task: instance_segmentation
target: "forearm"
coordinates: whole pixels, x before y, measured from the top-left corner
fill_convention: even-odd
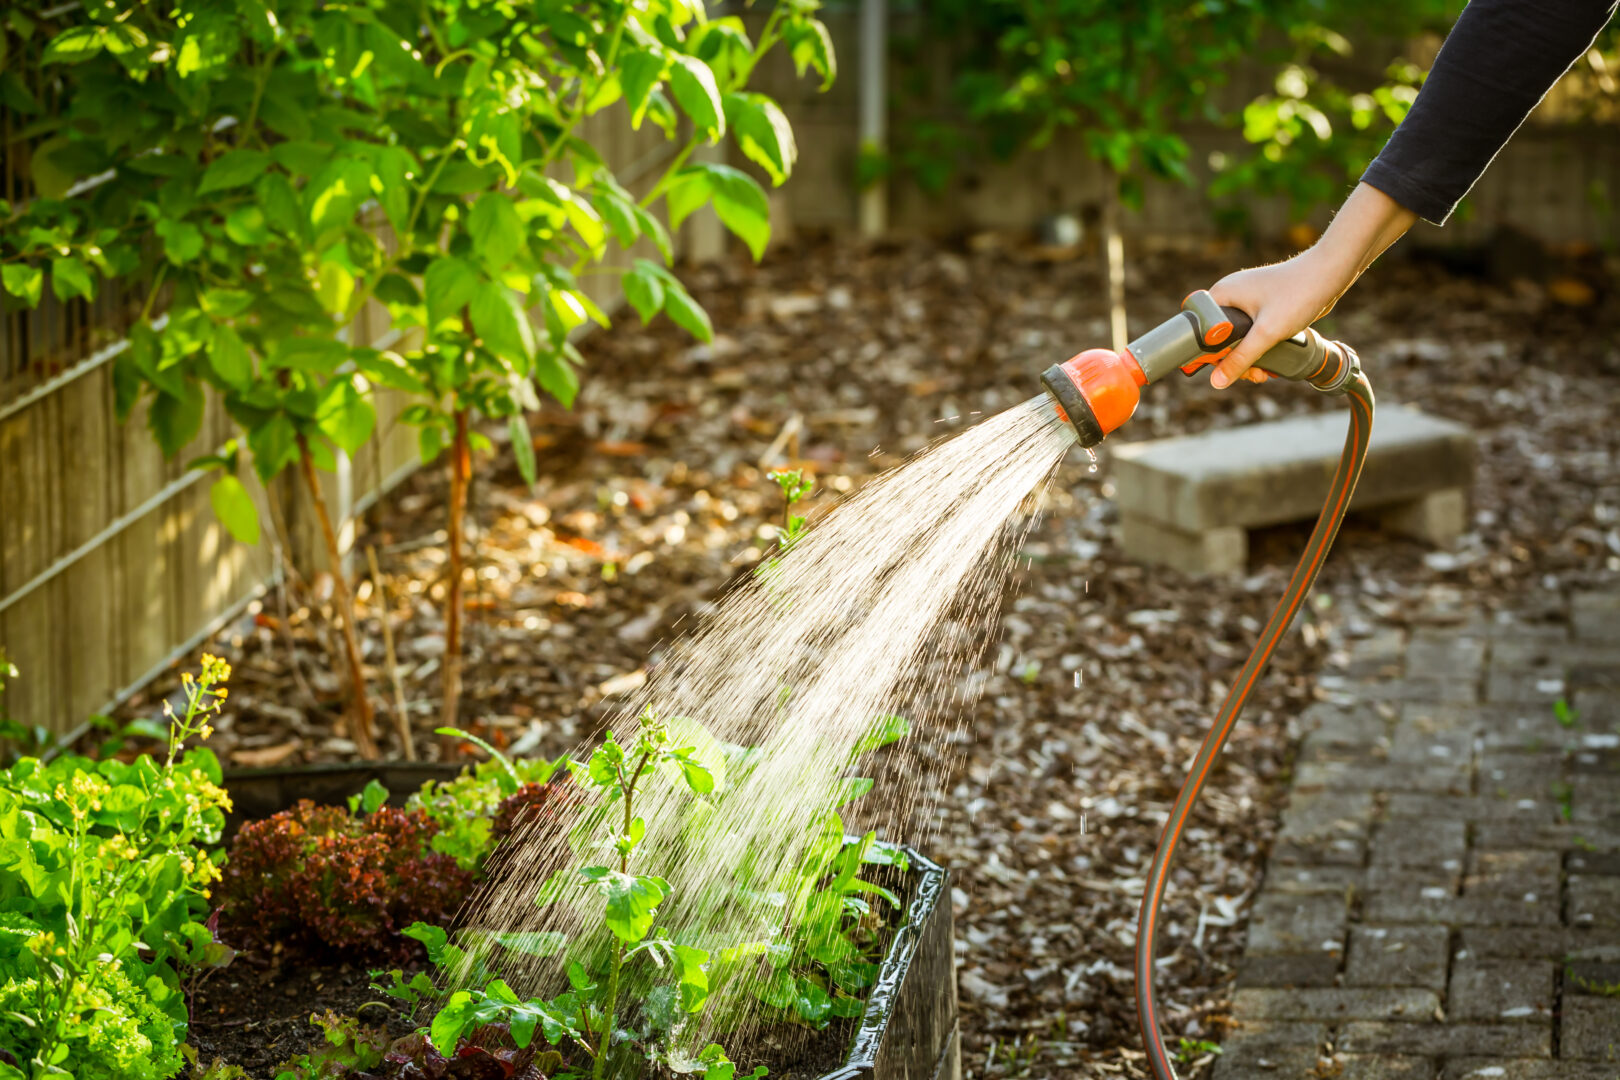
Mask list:
[[[1336,301],[1383,252],[1410,229],[1418,215],[1368,183],[1360,183],[1346,200],[1323,235],[1307,254],[1311,264],[1324,281],[1333,282],[1334,288],[1325,308],[1331,308]]]

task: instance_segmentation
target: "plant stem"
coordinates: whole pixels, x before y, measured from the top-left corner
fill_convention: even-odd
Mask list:
[[[379,568],[375,547],[368,544],[366,550],[369,568],[380,600],[380,618],[384,638],[385,650],[394,697],[394,709],[397,732],[401,740],[406,761],[415,761],[417,757],[392,632],[388,598],[385,584]]]
[[[619,990],[620,973],[622,968],[624,948],[622,943],[615,939],[607,996],[604,1027],[602,1032],[598,1051],[593,1064],[593,1080],[603,1080],[615,1022],[616,1002]]]
[[[342,633],[351,683],[354,740],[363,758],[377,758],[378,750],[373,735],[373,713],[367,692],[356,628],[354,601],[343,570],[342,559],[335,533],[322,493],[320,481],[305,437],[300,433],[298,440],[300,469],[315,509],[334,582],[334,596],[342,623]]]
[[[450,492],[447,510],[448,586],[445,607],[446,632],[440,726],[456,727],[461,689],[461,666],[463,610],[463,569],[464,521],[471,468],[468,441],[468,411],[465,407],[455,410],[455,426],[450,458]],[[441,744],[441,758],[447,760],[455,739],[447,736]]]

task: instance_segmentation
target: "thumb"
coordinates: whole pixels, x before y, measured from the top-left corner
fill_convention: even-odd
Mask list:
[[[1264,332],[1256,325],[1232,350],[1229,354],[1217,363],[1211,375],[1211,386],[1216,390],[1224,389],[1244,377],[1254,363],[1275,345],[1280,339]]]

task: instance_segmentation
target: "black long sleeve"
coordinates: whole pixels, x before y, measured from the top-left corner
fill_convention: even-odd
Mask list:
[[[1429,222],[1442,224],[1552,85],[1583,55],[1617,9],[1617,0],[1470,0],[1449,34],[1408,114],[1361,179]]]

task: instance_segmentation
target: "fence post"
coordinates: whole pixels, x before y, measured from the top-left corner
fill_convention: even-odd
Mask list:
[[[884,154],[887,149],[887,34],[888,9],[886,0],[862,0],[859,27],[859,124],[860,152],[863,156]],[[877,237],[887,231],[888,186],[886,180],[879,178],[860,190],[858,217],[860,234],[865,237]]]

